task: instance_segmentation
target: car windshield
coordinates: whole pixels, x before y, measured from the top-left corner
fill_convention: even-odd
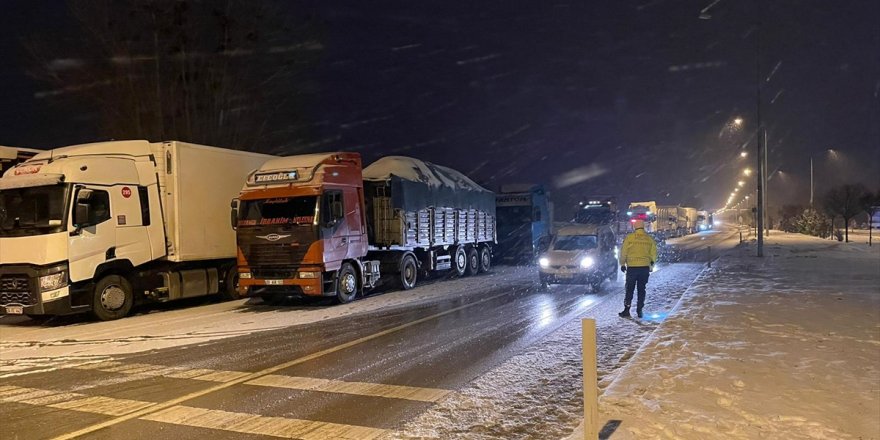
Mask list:
[[[593,235],[566,235],[562,236],[558,236],[554,242],[553,249],[563,251],[573,251],[593,249],[597,247],[597,236]]]
[[[268,225],[312,225],[315,221],[317,201],[317,196],[307,196],[303,197],[277,198],[258,200],[246,200],[240,203],[238,225],[240,227]]]
[[[36,235],[60,232],[65,229],[68,185],[60,184],[56,185],[3,189],[0,193],[0,236],[23,236]]]

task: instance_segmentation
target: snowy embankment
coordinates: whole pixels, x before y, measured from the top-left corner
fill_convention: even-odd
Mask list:
[[[764,259],[755,258],[754,245],[744,246],[716,263],[693,284],[674,311],[600,396],[600,425],[612,420],[623,421],[611,439],[800,438],[880,438],[880,251],[880,247],[833,242],[795,234],[774,233],[767,239]]]
[[[338,305],[319,305],[315,304],[271,306],[263,305],[259,299],[233,301],[132,316],[117,321],[103,322],[82,322],[65,325],[50,323],[36,326],[29,322],[21,322],[22,317],[5,316],[0,322],[0,377],[57,368],[62,366],[107,359],[111,356],[198,343],[359,314],[387,310],[391,308],[423,302],[430,302],[466,296],[479,296],[488,289],[500,286],[512,287],[536,283],[534,270],[515,267],[497,267],[490,273],[482,276],[442,281],[428,281],[409,291],[395,291],[370,296],[348,304]],[[19,321],[7,325],[13,318]]]

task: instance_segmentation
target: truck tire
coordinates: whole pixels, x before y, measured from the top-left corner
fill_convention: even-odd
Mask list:
[[[479,274],[480,264],[480,258],[479,253],[476,248],[470,247],[467,251],[467,276],[473,276]]]
[[[132,286],[126,278],[118,275],[107,275],[99,280],[95,287],[92,298],[91,313],[97,319],[103,321],[115,320],[126,316],[130,312],[133,305],[133,293]]]
[[[238,277],[237,266],[233,266],[227,270],[224,279],[224,283],[221,292],[222,297],[226,300],[236,300],[244,297],[237,291]]]
[[[350,263],[344,263],[337,274],[336,287],[336,302],[340,304],[351,302],[357,295],[358,289],[357,273],[351,265]]]
[[[489,272],[491,268],[491,258],[492,258],[490,249],[486,245],[480,248],[479,254],[480,260],[479,272],[482,273]]]
[[[452,265],[453,275],[458,277],[462,277],[466,275],[467,271],[467,263],[468,257],[465,248],[461,246],[457,246],[451,253],[452,261]]]
[[[399,278],[398,283],[400,288],[404,290],[410,290],[416,286],[418,277],[418,266],[415,257],[411,254],[405,254],[401,260],[399,270]]]
[[[599,293],[601,290],[602,282],[601,278],[600,280],[591,282],[590,284],[592,293]]]

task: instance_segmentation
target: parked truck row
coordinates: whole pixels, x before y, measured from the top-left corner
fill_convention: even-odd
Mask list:
[[[653,233],[663,239],[668,238],[678,237],[710,229],[712,225],[711,218],[707,211],[699,211],[695,208],[685,207],[678,205],[658,205],[655,201],[631,202],[625,215],[628,221],[640,220],[645,222],[646,232]]]
[[[359,154],[329,153],[278,158],[273,156],[177,142],[117,141],[72,146],[40,152],[3,151],[5,172],[0,180],[0,312],[34,317],[89,312],[101,320],[122,318],[138,303],[220,294],[229,298],[256,296],[271,300],[280,295],[329,296],[343,303],[383,282],[392,282],[406,289],[414,287],[420,274],[450,271],[462,276],[489,270],[496,236],[495,195],[454,170],[405,157],[387,157],[362,170]]]

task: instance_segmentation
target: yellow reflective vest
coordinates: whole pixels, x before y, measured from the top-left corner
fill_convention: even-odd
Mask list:
[[[657,248],[656,243],[653,238],[642,229],[638,229],[634,232],[629,234],[625,239],[619,254],[619,261],[621,266],[625,265],[628,267],[646,267],[657,261]]]

